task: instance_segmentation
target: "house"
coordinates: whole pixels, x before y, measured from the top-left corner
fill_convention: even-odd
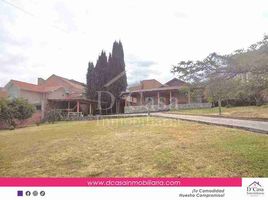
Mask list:
[[[89,115],[94,114],[97,106],[97,102],[86,98],[85,93],[86,85],[77,81],[71,79],[67,79],[56,75],[52,75],[47,79],[38,78],[37,84],[33,84],[15,80],[11,80],[5,87],[5,90],[9,98],[23,98],[27,100],[36,107],[37,113],[39,113],[41,119],[44,118],[46,112],[52,109],[56,109],[60,110],[67,115],[73,114],[84,115]]]
[[[128,91],[122,93],[121,96],[124,101],[124,112],[127,113],[144,112],[148,112],[148,108],[152,111],[160,111],[173,109],[188,108],[211,107],[211,104],[206,102],[204,98],[204,88],[192,87],[190,84],[176,78],[175,78],[163,84],[154,79],[146,80],[141,81],[140,84],[128,88]]]
[[[23,98],[36,107],[35,119],[43,119],[49,110],[59,110],[67,116],[82,116],[92,115],[97,113],[98,102],[87,98],[85,94],[86,90],[86,85],[80,82],[74,80],[61,77],[56,75],[52,75],[47,80],[38,77],[37,84],[29,83],[15,80],[11,80],[5,87],[0,90],[0,95],[10,98]],[[117,113],[124,113],[147,112],[148,108],[153,111],[159,111],[184,108],[190,108],[211,107],[211,104],[206,102],[203,95],[204,89],[195,87],[194,89],[190,84],[176,78],[175,78],[163,84],[154,79],[147,80],[143,80],[137,85],[129,87],[127,91],[121,93],[121,99],[118,108]],[[191,90],[194,90],[195,95],[193,95]],[[103,101],[101,105],[105,104]]]

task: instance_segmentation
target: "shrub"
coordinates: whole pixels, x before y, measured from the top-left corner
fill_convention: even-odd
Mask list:
[[[33,105],[29,104],[26,100],[18,98],[18,99],[9,100],[7,99],[1,99],[0,102],[0,120],[4,122],[9,126],[11,130],[15,129],[16,125],[16,120],[21,121],[30,118],[35,111],[35,109]]]
[[[226,108],[229,108],[234,107],[230,104],[225,105]]]
[[[46,117],[46,121],[53,124],[57,121],[59,121],[63,120],[63,116],[61,111],[57,110],[51,110],[47,112]]]

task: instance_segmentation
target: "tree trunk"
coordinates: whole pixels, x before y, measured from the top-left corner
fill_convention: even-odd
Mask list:
[[[263,102],[261,97],[254,97],[256,106],[260,106],[264,103]]]
[[[222,110],[221,99],[218,99],[218,103],[219,113],[220,116],[222,114]]]

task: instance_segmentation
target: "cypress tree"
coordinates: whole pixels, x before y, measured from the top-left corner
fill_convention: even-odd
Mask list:
[[[88,98],[93,99],[95,98],[96,89],[95,76],[94,69],[94,65],[91,61],[90,63],[89,61],[88,66],[86,78],[87,82],[87,87],[86,94]]]
[[[95,76],[97,84],[97,90],[103,90],[104,85],[107,83],[107,73],[108,63],[106,54],[103,50],[98,58],[95,69]]]
[[[119,111],[115,109],[117,108],[118,109],[119,107],[120,99],[119,95],[120,97],[121,92],[125,91],[127,87],[127,76],[126,78],[124,57],[123,47],[121,41],[117,42],[116,40],[113,44],[112,55],[109,55],[108,63],[110,75],[110,80],[111,80],[117,76],[122,73],[125,73],[125,74],[118,79],[110,85],[107,89],[107,90],[113,94],[116,99],[116,105],[114,105],[113,110],[113,112],[117,112]]]
[[[95,71],[96,74],[95,75],[97,86],[97,91],[104,91],[107,89],[103,86],[109,81],[109,73],[107,57],[105,52],[103,51],[102,50],[101,54],[98,59],[96,64]],[[110,102],[110,98],[107,94],[103,93],[102,92],[101,101],[109,103]]]
[[[113,45],[113,47],[111,59],[109,59],[109,68],[112,69],[112,78],[116,77],[118,75],[123,72],[125,72],[125,67],[124,56],[123,47],[121,41],[117,42],[116,40]],[[125,74],[112,84],[110,88],[111,93],[117,98],[118,98],[121,93],[122,92],[126,90],[127,86],[127,81],[126,72]]]
[[[89,98],[96,99],[97,95],[96,91],[101,91],[105,90],[111,92],[119,103],[119,96],[122,92],[126,90],[127,86],[127,79],[125,71],[124,53],[123,48],[121,41],[113,43],[112,53],[109,54],[108,61],[106,54],[103,50],[97,59],[95,69],[93,63],[89,63],[87,77],[87,93]],[[117,76],[122,72],[125,73],[124,75],[107,87],[104,87],[107,83]],[[107,95],[102,96],[102,100],[110,104],[110,99]],[[113,109],[115,112],[115,104]]]

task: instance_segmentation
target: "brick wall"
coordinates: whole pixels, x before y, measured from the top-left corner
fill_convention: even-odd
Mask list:
[[[15,122],[17,123],[17,127],[20,128],[20,127],[24,127],[28,126],[33,125],[41,121],[41,113],[42,112],[38,111],[34,113],[31,118],[25,120],[18,122],[20,121]],[[2,122],[0,122],[0,129],[8,129],[9,127],[5,124]]]

